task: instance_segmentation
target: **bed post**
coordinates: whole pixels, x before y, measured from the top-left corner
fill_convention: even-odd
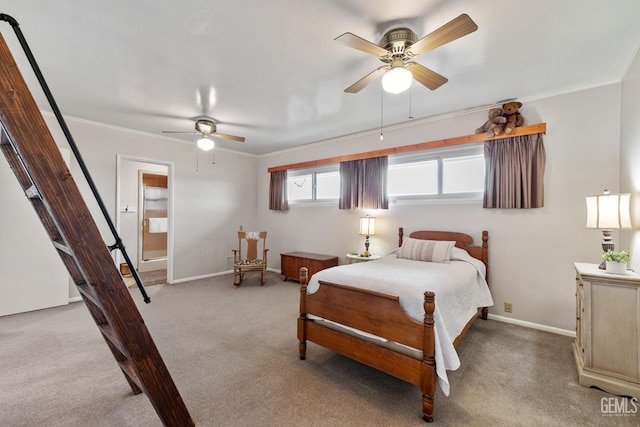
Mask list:
[[[488,231],[483,229],[482,234],[482,257],[486,267],[485,275],[485,279],[487,283],[489,283],[489,279],[488,256]],[[481,317],[484,321],[488,319],[488,307],[483,307],[481,313]]]
[[[399,227],[398,236],[399,240],[398,241],[398,247],[401,247],[403,242],[403,227]]]
[[[425,313],[424,320],[423,357],[421,369],[421,382],[423,417],[424,421],[429,422],[433,422],[434,398],[436,391],[436,379],[435,352],[434,309],[435,311],[435,292],[426,291],[424,295],[424,309]]]
[[[306,358],[306,324],[307,318],[305,302],[305,298],[307,290],[308,274],[308,268],[302,267],[300,270],[300,315],[298,321],[299,359],[304,361]]]
[[[489,279],[488,262],[488,231],[483,229],[482,234],[482,261],[484,262],[487,267],[485,276],[486,276],[487,283]]]

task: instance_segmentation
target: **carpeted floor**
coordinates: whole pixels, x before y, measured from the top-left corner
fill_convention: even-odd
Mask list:
[[[259,276],[249,277],[236,290],[230,275],[186,283],[150,287],[151,304],[144,304],[135,286],[130,290],[197,426],[423,426],[419,389],[309,343],[306,362],[298,360],[296,330],[299,291],[296,282],[283,282],[280,275],[269,273],[265,287],[259,286]],[[145,395],[134,396],[82,302],[66,306],[0,318],[0,426],[83,426],[158,426],[162,425]],[[449,373],[451,396],[436,394],[435,426],[581,426],[640,425],[640,415],[606,416],[601,413],[601,398],[612,396],[599,390],[579,387],[570,347],[571,338],[488,320],[477,320],[459,347],[462,368]]]

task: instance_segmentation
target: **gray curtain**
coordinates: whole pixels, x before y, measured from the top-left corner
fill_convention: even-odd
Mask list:
[[[544,175],[546,156],[543,141],[542,134],[527,135],[486,141],[484,146],[485,164],[485,187],[483,208],[539,208],[544,206]]]
[[[387,181],[388,159],[386,156],[350,161],[340,163],[340,192],[339,209],[354,209],[358,208],[375,209],[388,209]]]
[[[287,186],[287,169],[282,171],[271,172],[270,179],[269,210],[288,211]]]

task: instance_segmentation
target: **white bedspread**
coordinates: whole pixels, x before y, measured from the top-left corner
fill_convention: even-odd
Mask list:
[[[435,291],[436,310],[434,314],[435,322],[435,353],[438,384],[445,395],[449,395],[449,386],[446,370],[456,370],[460,365],[460,361],[453,345],[453,341],[462,331],[468,321],[479,307],[493,306],[493,301],[486,282],[484,264],[459,248],[454,248],[451,263],[437,263],[417,261],[398,258],[393,254],[374,261],[339,266],[320,271],[311,277],[307,291],[310,295],[318,290],[320,280],[364,288],[398,296],[402,307],[410,317],[420,322],[424,322],[424,291]]]

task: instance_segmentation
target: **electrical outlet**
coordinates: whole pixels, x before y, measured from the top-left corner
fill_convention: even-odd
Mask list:
[[[504,304],[504,311],[507,313],[512,313],[512,308],[513,310],[512,303],[513,302],[509,302],[505,301]]]

